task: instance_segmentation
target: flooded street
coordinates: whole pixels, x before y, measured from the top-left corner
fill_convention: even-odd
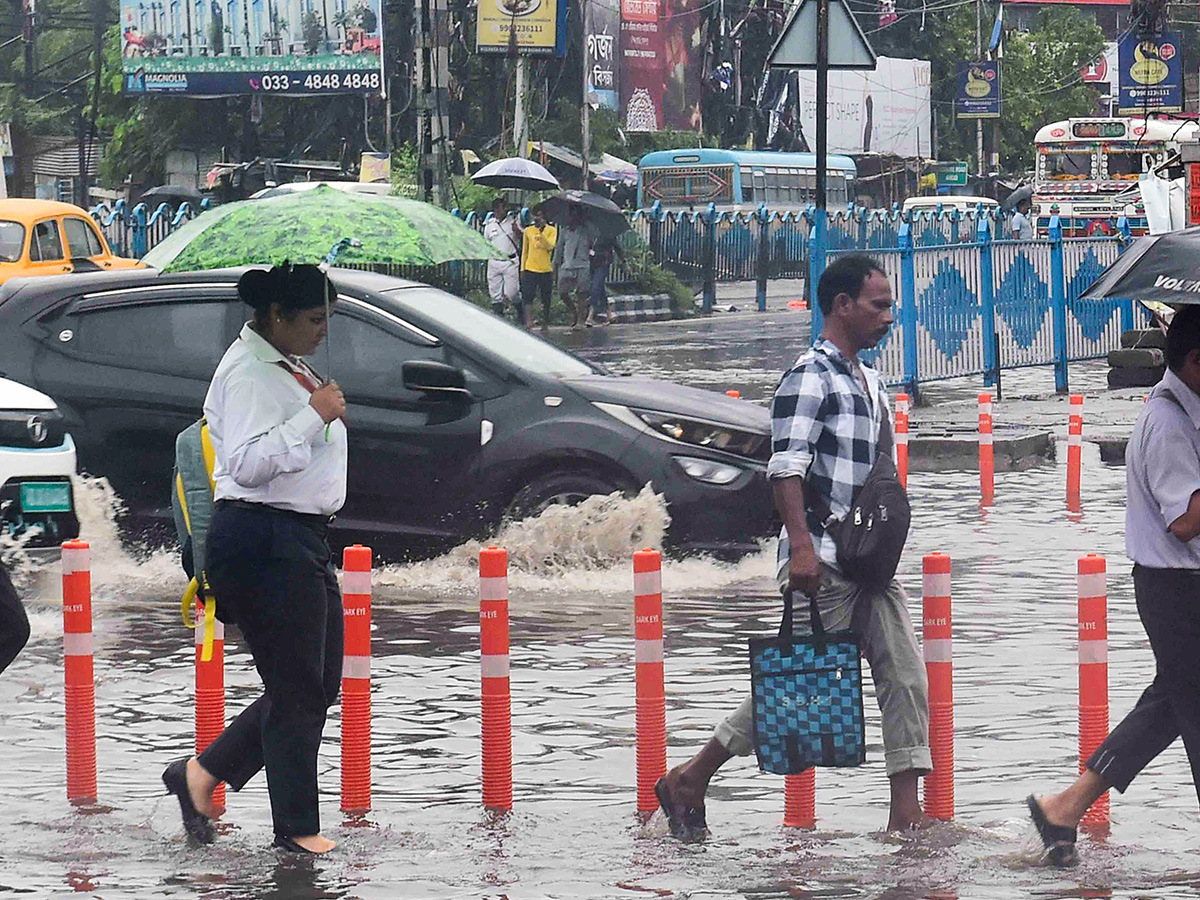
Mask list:
[[[752,759],[734,760],[714,779],[707,806],[710,840],[687,846],[670,839],[660,814],[643,827],[635,816],[632,549],[660,539],[669,514],[648,491],[630,500],[599,498],[511,527],[498,541],[509,550],[515,811],[494,822],[480,803],[477,545],[467,545],[437,560],[376,571],[374,589],[374,809],[363,822],[345,821],[338,810],[339,710],[332,709],[320,762],[323,827],[341,849],[315,862],[270,851],[271,825],[264,777],[230,797],[220,836],[211,848],[188,848],[174,799],[164,796],[158,773],[192,746],[193,643],[177,612],[185,580],[174,552],[132,553],[115,537],[110,504],[96,485],[80,487],[84,537],[92,542],[99,789],[99,810],[75,811],[64,800],[61,604],[51,595],[28,600],[34,637],[0,682],[0,896],[136,898],[638,898],[1089,898],[1194,897],[1200,889],[1198,803],[1181,743],[1174,745],[1112,802],[1112,835],[1081,840],[1082,865],[1068,872],[1044,868],[1022,799],[1066,784],[1077,770],[1076,559],[1089,551],[1108,557],[1110,723],[1120,721],[1152,675],[1153,662],[1136,614],[1123,542],[1124,468],[1102,466],[1094,445],[1084,444],[1082,515],[1065,510],[1065,462],[1028,471],[996,474],[996,506],[981,511],[975,472],[911,474],[914,523],[899,575],[919,621],[922,555],[939,550],[953,557],[957,820],[914,836],[883,835],[888,803],[878,710],[868,689],[868,763],[856,770],[817,770],[817,831],[782,829],[783,778],[758,773]],[[688,759],[748,689],[747,639],[775,631],[779,615],[772,546],[735,564],[696,558],[665,561],[663,575],[669,765]],[[619,371],[662,377],[760,399],[768,395],[807,333],[807,315],[780,312],[726,322],[594,329],[565,337],[564,344]],[[227,713],[239,712],[261,690],[248,653],[232,630],[226,646]],[[1052,389],[1053,373],[1043,368],[1012,376],[1013,392]],[[978,381],[930,387],[929,398],[965,399],[981,388]],[[1072,368],[1073,386],[1092,386],[1097,366]]]

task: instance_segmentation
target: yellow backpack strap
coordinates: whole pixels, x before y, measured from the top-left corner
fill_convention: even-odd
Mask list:
[[[201,655],[201,661],[206,662],[212,661],[213,645],[215,634],[215,599],[211,596],[206,596],[204,607],[204,618],[203,641]]]
[[[197,578],[192,578],[184,592],[181,602],[181,613],[185,627],[190,628],[194,628],[194,621],[191,615],[191,610],[194,602],[199,590],[199,582]]]
[[[215,459],[215,452],[211,440],[209,427],[206,423],[201,430],[201,436],[202,450],[207,476],[209,481],[210,489],[215,493],[215,481],[214,477]]]

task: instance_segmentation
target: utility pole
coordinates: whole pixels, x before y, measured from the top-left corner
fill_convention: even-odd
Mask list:
[[[982,177],[985,173],[983,125],[981,119],[975,118],[977,162],[977,175]],[[982,18],[983,0],[976,0],[976,60],[983,60]]]
[[[516,156],[523,158],[527,156],[528,140],[527,86],[528,76],[528,58],[522,55],[517,55],[514,60],[515,70],[515,95],[513,138]]]
[[[415,50],[416,63],[414,77],[416,88],[418,166],[419,188],[424,201],[444,205],[444,177],[446,170],[445,157],[448,139],[448,107],[449,59],[448,12],[446,0],[415,0],[419,32]]]
[[[24,75],[26,96],[31,98],[33,94],[33,81],[36,68],[36,0],[23,0],[22,6],[24,14],[23,23],[24,63],[25,71]]]
[[[827,169],[827,130],[829,47],[829,0],[818,0],[817,13],[816,82],[816,207],[823,212],[827,207],[826,187]]]
[[[581,167],[580,190],[588,191],[590,143],[590,109],[588,85],[588,0],[580,0],[582,32],[581,49],[582,83],[581,124]]]

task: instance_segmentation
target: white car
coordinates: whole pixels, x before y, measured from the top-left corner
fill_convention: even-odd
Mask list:
[[[76,472],[76,451],[72,437],[66,432],[62,415],[50,397],[25,385],[0,377],[0,542],[17,544],[34,557],[47,559],[55,555],[60,544],[78,536],[79,529],[71,478]]]

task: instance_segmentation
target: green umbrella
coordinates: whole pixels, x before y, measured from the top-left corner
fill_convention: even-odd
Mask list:
[[[332,244],[347,237],[361,245],[347,247],[337,256],[340,263],[432,266],[455,260],[500,259],[502,254],[472,228],[440,208],[416,200],[339,191],[324,185],[307,191],[225,205],[206,212],[172,233],[141,259],[146,265],[168,272],[190,271],[247,265],[272,265],[289,260],[296,263],[318,263],[326,257]]]

